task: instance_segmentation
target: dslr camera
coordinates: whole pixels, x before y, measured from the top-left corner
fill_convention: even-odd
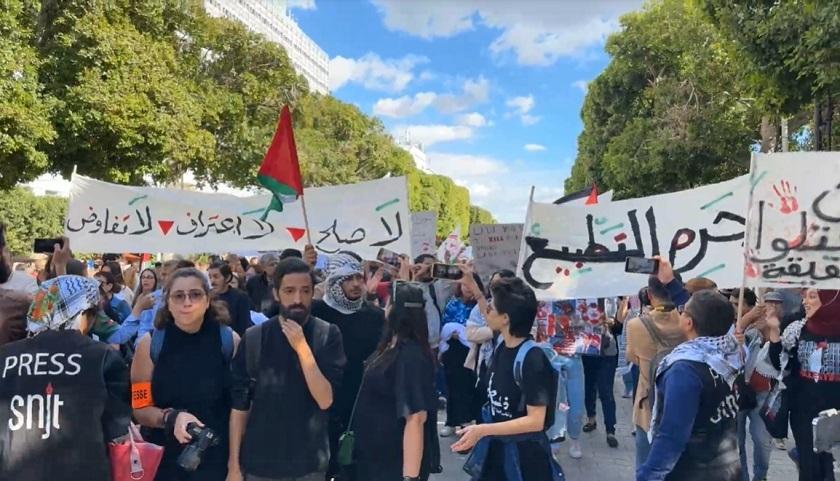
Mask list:
[[[835,461],[835,472],[838,468],[836,461],[840,460],[840,412],[836,409],[830,409],[819,413],[818,417],[814,418],[813,422],[814,450],[817,452],[832,453]]]
[[[191,441],[178,457],[177,464],[183,469],[191,472],[196,470],[201,463],[204,453],[208,448],[219,444],[219,436],[211,429],[206,427],[202,428],[195,423],[189,423],[186,428],[187,432],[191,435],[192,439]]]

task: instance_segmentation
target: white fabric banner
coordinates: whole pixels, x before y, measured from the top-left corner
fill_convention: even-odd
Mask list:
[[[411,240],[412,244],[411,255],[414,258],[422,254],[430,254],[434,255],[436,251],[436,228],[437,216],[435,212],[427,211],[417,212],[411,214]]]
[[[746,271],[748,285],[781,288],[800,286],[836,289],[840,287],[840,152],[799,152],[783,154],[757,154],[751,175],[753,187],[750,205]]]
[[[165,188],[122,186],[76,175],[71,179],[72,185],[65,230],[74,250],[80,252],[161,252],[183,254],[212,252],[265,251],[292,248],[303,249],[306,242],[301,201],[285,205],[283,212],[271,211],[265,221],[259,220],[270,201],[270,194],[245,197],[214,193],[204,193]],[[406,180],[403,176],[354,184],[305,189],[305,195],[313,244],[319,252],[328,254],[344,250],[354,251],[366,259],[374,259],[381,246],[397,252],[411,252],[411,221],[408,208]]]
[[[538,298],[548,300],[606,297],[634,294],[648,281],[644,275],[624,273],[626,257],[648,257],[659,255],[670,259],[683,278],[708,277],[723,288],[740,286],[742,279],[743,255],[742,250],[749,183],[749,176],[745,175],[729,181],[674,193],[587,206],[532,203],[528,211],[518,273],[536,290]]]
[[[474,224],[470,226],[470,239],[476,271],[483,280],[487,281],[493,273],[501,269],[516,270],[524,224]]]

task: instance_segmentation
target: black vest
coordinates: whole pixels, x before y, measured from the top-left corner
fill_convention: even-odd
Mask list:
[[[666,481],[737,481],[741,479],[739,454],[737,440],[737,415],[739,411],[738,394],[736,389],[732,389],[725,380],[704,363],[687,361],[702,380],[703,386],[697,414],[694,421],[690,438],[678,462],[670,474],[666,477]]]
[[[130,413],[127,402],[129,393],[119,402],[109,398],[102,369],[107,365],[114,369],[116,380],[127,382],[126,366],[120,362],[114,365],[119,356],[105,344],[97,342],[74,331],[47,331],[35,337],[0,347],[0,479],[22,481],[69,481],[74,480],[107,481],[111,479],[106,444],[111,438],[127,432]]]

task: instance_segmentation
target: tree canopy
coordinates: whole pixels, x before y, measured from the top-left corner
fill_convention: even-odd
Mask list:
[[[409,153],[397,146],[380,121],[335,98],[309,92],[306,80],[295,72],[283,48],[235,21],[207,16],[200,0],[71,0],[7,0],[0,5],[0,190],[7,190],[47,172],[69,173],[75,168],[81,174],[116,183],[142,185],[147,177],[158,183],[171,183],[190,170],[200,184],[212,186],[222,182],[238,187],[254,187],[256,172],[272,136],[282,105],[291,105],[304,185],[315,186],[352,183],[392,175],[406,175],[409,179],[410,202],[413,209],[437,211],[441,236],[447,234],[458,223],[466,233],[470,217],[469,193],[445,177],[426,174],[417,170]]]

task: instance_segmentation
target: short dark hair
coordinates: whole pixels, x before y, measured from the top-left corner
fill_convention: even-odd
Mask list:
[[[309,265],[301,259],[292,257],[283,260],[278,263],[273,276],[274,288],[276,290],[280,289],[283,279],[286,275],[293,274],[309,274],[313,287],[316,283],[316,281],[314,273]]]
[[[500,269],[491,274],[490,279],[491,279],[496,276],[497,276],[501,279],[511,279],[516,277],[516,275],[512,270],[508,269]]]
[[[414,264],[418,264],[422,263],[427,259],[431,259],[435,262],[437,262],[437,258],[433,255],[431,254],[425,253],[417,256],[414,260]]]
[[[189,260],[183,259],[182,260],[178,260],[175,269],[194,268],[196,267],[194,262]]]
[[[87,268],[87,264],[77,259],[69,259],[66,266],[66,275],[73,275],[84,276],[85,272]]]
[[[685,289],[691,294],[702,290],[715,289],[717,288],[717,284],[710,279],[702,277],[693,278],[685,283]]]
[[[220,260],[218,260],[210,265],[208,268],[208,272],[211,269],[217,269],[225,280],[230,281],[232,277],[232,272],[228,263]]]
[[[640,304],[642,307],[651,305],[649,294],[647,286],[640,288],[637,297],[639,298]]]
[[[744,301],[746,305],[751,308],[756,306],[758,300],[756,295],[754,291],[748,288],[744,290]],[[729,297],[731,298],[740,299],[741,292],[741,288],[737,288],[731,290]]]
[[[714,289],[706,289],[694,293],[685,308],[686,315],[693,320],[695,330],[698,336],[720,337],[727,334],[735,321],[735,310],[730,301]]]
[[[302,258],[303,256],[300,250],[292,248],[287,248],[282,251],[279,257],[281,261],[288,258]]]
[[[239,257],[239,261],[243,271],[247,271],[250,267],[248,260],[242,257]]]
[[[648,298],[651,304],[672,304],[672,300],[669,292],[666,286],[655,276],[650,276],[648,281],[647,292]]]
[[[494,306],[498,313],[507,315],[510,319],[510,334],[517,337],[528,337],[530,333],[536,317],[537,309],[537,300],[533,289],[524,283],[521,279],[515,277],[511,279],[505,278],[500,280],[491,287]]]

